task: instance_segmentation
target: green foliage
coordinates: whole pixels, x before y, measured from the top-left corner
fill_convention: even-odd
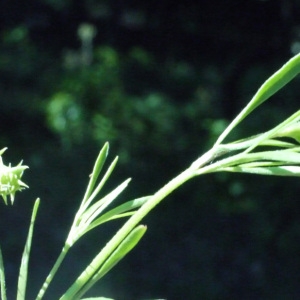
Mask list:
[[[82,67],[74,71],[72,65],[66,66],[72,69],[64,75],[60,84],[59,91],[52,96],[47,103],[46,110],[49,126],[59,134],[65,144],[71,144],[81,142],[89,132],[88,137],[98,139],[102,142],[108,140],[112,140],[116,138],[116,129],[111,120],[116,119],[122,120],[126,107],[126,100],[120,80],[120,74],[119,58],[116,52],[112,48],[104,47],[95,53],[95,61],[93,66],[88,69]]]
[[[2,36],[2,40],[5,45],[0,55],[0,67],[3,72],[7,72],[7,76],[15,76],[15,80],[20,81],[24,80],[27,76],[31,76],[35,69],[38,63],[34,59],[35,53],[36,55],[35,49],[31,43],[29,37],[29,33],[27,29],[21,25],[10,30],[4,31]]]
[[[26,290],[27,286],[28,270],[28,266],[29,260],[32,241],[34,225],[38,209],[40,203],[40,199],[36,199],[33,209],[31,220],[29,227],[29,230],[27,240],[24,249],[20,266],[19,276],[18,281],[17,300],[25,300]],[[5,286],[1,286],[1,291],[5,290]]]
[[[166,85],[173,89],[183,79],[190,85],[195,85],[191,77],[192,71],[181,62],[166,62],[163,67],[153,58],[151,54],[140,48],[132,48],[127,54],[123,54],[108,46],[102,46],[93,48],[93,64],[88,67],[84,65],[79,65],[81,54],[80,49],[74,53],[66,52],[64,62],[65,68],[57,79],[58,83],[55,90],[45,103],[44,109],[47,119],[47,124],[52,131],[59,135],[63,146],[70,148],[74,145],[79,145],[85,143],[96,143],[100,145],[109,140],[118,151],[122,160],[129,163],[131,155],[140,147],[140,140],[146,141],[145,147],[153,147],[158,152],[165,153],[169,150],[171,142],[173,147],[180,150],[196,136],[187,136],[183,134],[183,124],[188,118],[195,129],[206,130],[205,126],[199,122],[199,116],[205,116],[210,107],[210,98],[203,102],[200,95],[192,95],[179,107],[171,98],[178,92],[150,87],[152,77],[159,77],[158,81],[164,81],[168,71],[173,75],[171,82]],[[209,93],[202,90],[206,98],[210,97]],[[153,86],[163,84],[155,81]],[[163,143],[167,138],[169,143]]]
[[[267,100],[274,94],[292,80],[299,73],[300,69],[299,70],[300,57],[298,54],[291,59],[279,70],[270,77],[260,88],[251,100],[247,105],[228,127],[220,136],[216,143],[216,145],[220,144],[233,128],[237,125],[248,115],[256,108],[262,104],[263,102]]]
[[[63,142],[65,146],[69,146],[71,139],[75,141],[82,138],[83,134],[82,129],[82,113],[81,109],[74,99],[72,95],[65,93],[56,93],[49,103],[47,107],[47,114],[49,126],[56,132],[62,136]]]
[[[95,163],[85,194],[75,217],[62,251],[45,281],[37,296],[37,300],[41,300],[69,250],[75,243],[89,231],[108,221],[125,217],[130,217],[119,230],[95,257],[65,293],[61,296],[60,300],[79,299],[98,281],[134,248],[146,232],[147,227],[139,224],[144,217],[172,192],[189,180],[197,176],[221,171],[259,174],[264,175],[289,176],[300,176],[300,148],[298,143],[300,111],[298,111],[275,127],[263,133],[227,144],[221,143],[236,125],[241,122],[244,118],[292,79],[298,71],[300,63],[300,54],[293,58],[265,82],[250,102],[225,130],[221,134],[217,141],[211,149],[195,161],[185,170],[166,184],[153,195],[129,201],[103,213],[128,185],[130,179],[126,180],[100,199],[94,201],[112,173],[117,163],[117,158],[112,162],[99,182],[99,178],[108,154],[108,142],[103,146]],[[14,168],[7,167],[2,164],[1,175],[0,192],[6,202],[6,196],[10,195],[13,203],[15,192],[27,186],[20,180],[25,167],[20,165]],[[25,298],[29,257],[33,232],[33,227],[39,204],[39,199],[37,199],[34,206],[26,244],[23,254],[20,270],[17,299],[21,300]],[[2,298],[6,300],[4,265],[0,248],[0,283]],[[68,113],[68,105],[73,101],[67,98],[63,98]],[[286,142],[276,138],[291,138],[293,142]],[[0,151],[1,156],[6,149]],[[56,109],[54,103],[52,109]]]
[[[147,227],[143,225],[139,225],[131,231],[123,241],[119,245],[114,252],[110,255],[102,266],[98,271],[88,274],[87,272],[85,279],[85,284],[80,284],[80,290],[76,292],[76,295],[72,290],[72,289],[67,292],[61,299],[66,300],[71,298],[78,299],[83,295],[98,281],[107,273],[122,259],[134,248],[146,232]],[[89,266],[93,269],[94,267],[94,263]]]
[[[15,166],[22,157],[32,170],[25,173],[21,179],[32,187],[14,205],[22,205],[22,209],[7,207],[1,217],[3,229],[14,221],[10,231],[1,233],[6,247],[2,249],[6,260],[13,262],[24,238],[22,226],[29,217],[30,200],[39,195],[43,200],[37,233],[48,239],[38,246],[30,262],[39,266],[32,274],[30,291],[38,289],[46,264],[44,257],[54,256],[61,243],[64,228],[68,226],[75,201],[83,189],[89,166],[104,142],[109,140],[113,155],[119,153],[122,166],[109,181],[109,188],[117,185],[127,173],[134,179],[126,193],[129,199],[145,194],[151,194],[157,187],[188,164],[190,159],[209,149],[239,110],[254,93],[256,88],[292,53],[297,53],[299,45],[294,17],[299,7],[295,0],[292,8],[276,1],[191,1],[184,6],[165,1],[137,1],[123,1],[121,6],[113,1],[102,0],[74,1],[39,0],[30,5],[26,2],[6,1],[2,4],[0,60],[1,145],[9,148],[3,159]],[[300,259],[297,254],[297,237],[299,202],[297,198],[297,179],[262,177],[224,172],[207,176],[191,183],[172,197],[173,206],[161,205],[159,214],[151,214],[147,219],[150,231],[141,247],[155,244],[160,241],[160,250],[152,248],[151,257],[157,257],[136,281],[131,266],[148,264],[143,249],[120,266],[113,281],[108,275],[97,287],[111,297],[150,298],[150,290],[169,298],[271,298],[275,294],[297,298]],[[289,87],[274,95],[271,105],[258,109],[228,136],[228,142],[269,130],[298,108],[299,77]],[[96,80],[91,90],[89,83],[96,72],[93,66],[101,67],[98,51],[108,47],[117,57],[115,77],[111,77],[111,90],[116,86],[122,87],[116,103],[126,113],[103,112],[105,97],[101,100]],[[50,124],[56,116],[49,113],[48,106],[55,97],[69,98],[70,111],[63,105],[57,116],[67,120],[58,130]],[[94,252],[110,232],[110,224],[89,234],[87,251]],[[88,19],[97,30],[97,34],[90,49],[78,35],[78,30]],[[168,279],[169,285],[163,285],[155,273],[164,263],[163,276]],[[276,141],[297,144],[293,138],[280,137],[279,131]],[[80,259],[75,258],[74,269],[89,257],[80,255]],[[54,290],[48,292],[57,299],[60,289],[53,283]],[[81,243],[71,253],[70,261],[81,251]],[[78,86],[85,90],[83,98],[73,92]],[[249,171],[260,171],[259,166],[243,165]],[[64,271],[57,276],[71,280],[71,276]],[[71,78],[73,87],[66,88],[63,83]],[[13,290],[12,282],[8,276],[8,291]],[[271,150],[269,146],[260,145],[259,150]],[[179,268],[178,277],[173,274],[173,267]],[[196,208],[191,211],[186,207],[187,203]],[[16,262],[8,271],[18,269]],[[182,252],[190,253],[178,260]],[[79,112],[76,119],[72,107]],[[58,211],[64,218],[57,218]],[[85,76],[79,76],[84,68]],[[250,294],[255,290],[259,295]],[[260,23],[252,21],[260,18]],[[105,72],[101,79],[105,81]]]

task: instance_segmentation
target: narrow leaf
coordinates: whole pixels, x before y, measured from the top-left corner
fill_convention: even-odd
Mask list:
[[[102,199],[92,205],[89,209],[84,212],[78,221],[78,223],[74,228],[72,225],[72,229],[70,232],[66,242],[70,247],[81,237],[90,230],[96,226],[90,225],[98,216],[111,202],[115,200],[118,195],[126,188],[131,179],[130,178],[126,180],[111,192]]]
[[[297,123],[300,119],[300,110],[298,110],[298,111],[285,120],[281,123],[272,129],[258,136],[254,143],[252,143],[249,147],[245,152],[245,153],[249,153],[250,152],[256,147],[259,145],[263,145],[264,141],[265,141],[271,138],[278,137],[278,133],[279,133],[287,127]]]
[[[112,209],[98,218],[93,221],[89,226],[88,230],[90,230],[106,222],[120,218],[128,217],[133,215],[136,211],[132,209],[138,208],[147,202],[150,197],[151,196],[146,196],[144,197],[138,198],[134,200],[129,201],[120,205],[117,207]]]
[[[108,169],[104,175],[100,182],[92,193],[86,201],[81,204],[79,212],[85,211],[90,204],[100,191],[103,187],[106,182],[110,176],[112,172],[115,167],[118,160],[118,157],[116,157],[112,163],[110,165]]]
[[[2,149],[0,151],[0,157],[7,149],[7,147],[6,147]]]
[[[0,282],[1,294],[1,298],[2,300],[6,300],[7,299],[6,294],[6,289],[5,276],[5,272],[3,260],[1,248],[0,249]]]
[[[39,198],[35,201],[34,205],[31,220],[28,234],[27,239],[23,253],[21,263],[19,274],[18,283],[17,300],[25,300],[26,289],[28,272],[28,265],[31,247],[34,225],[38,208],[40,203],[40,199]]]
[[[300,71],[300,54],[298,54],[292,58],[270,77],[265,81],[263,85],[259,88],[257,92],[251,100],[246,106],[230,124],[220,136],[215,144],[216,147],[221,143],[232,130],[238,124],[248,115],[256,108],[264,102],[283,87],[293,79]]]
[[[111,164],[105,174],[96,188],[93,192],[91,196],[89,197],[92,199],[94,199],[104,185],[106,181],[107,181],[114,169],[117,163],[118,159],[118,157],[116,157]],[[90,198],[89,201],[91,201]]]
[[[300,164],[300,153],[294,152],[300,149],[299,147],[291,149],[285,150],[266,151],[248,154],[247,155],[246,157],[250,158],[249,161],[259,160],[263,160],[278,161],[283,163],[281,164]]]
[[[92,192],[98,177],[102,169],[108,154],[109,148],[109,144],[107,143],[106,142],[100,151],[95,163],[86,192],[83,199],[83,203],[88,199]]]
[[[107,260],[105,261],[103,265],[97,273],[91,278],[86,280],[87,284],[84,285],[77,296],[81,297],[83,295],[102,277],[109,271],[129,252],[134,248],[146,232],[147,228],[145,225],[139,225],[130,232],[127,236],[120,244]]]
[[[282,176],[292,176],[296,177],[300,176],[300,167],[296,166],[288,166],[268,167],[252,167],[254,168],[245,167],[237,166],[239,167],[224,168],[223,171],[235,172],[242,173],[246,173],[263,175]]]
[[[134,200],[129,201],[118,206],[114,208],[107,212],[97,219],[97,222],[99,222],[99,224],[104,223],[114,218],[115,218],[124,213],[139,207],[146,203],[150,196],[146,196],[144,197],[138,198]]]
[[[80,221],[80,223],[85,223],[89,224],[107,207],[111,202],[115,200],[120,193],[127,187],[131,179],[127,179],[121,184],[103,198],[95,203],[84,212]]]
[[[126,237],[112,254],[105,262],[101,268],[99,272],[98,271],[96,275],[97,279],[98,279],[102,277],[110,270],[135,247],[140,240],[146,232],[147,228],[145,225],[139,225],[129,233],[127,237]]]

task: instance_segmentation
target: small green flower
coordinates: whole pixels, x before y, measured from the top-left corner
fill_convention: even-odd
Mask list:
[[[11,167],[11,165],[5,166],[3,163],[1,155],[3,154],[6,149],[5,147],[4,149],[0,150],[0,194],[3,198],[6,205],[7,205],[7,196],[11,196],[10,197],[11,204],[13,204],[16,191],[20,191],[28,187],[25,183],[21,181],[22,173],[23,175],[24,170],[28,168],[27,166],[22,165],[22,161],[16,166],[15,167]]]

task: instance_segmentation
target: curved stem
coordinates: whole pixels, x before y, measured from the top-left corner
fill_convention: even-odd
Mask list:
[[[196,171],[189,168],[183,172],[169,182],[154,194],[121,228],[106,245],[98,255],[94,258],[92,262],[81,274],[73,284],[59,300],[78,299],[80,291],[84,285],[88,282],[104,262],[124,239],[143,218],[158,204],[168,195],[180,186],[185,182],[197,175]]]

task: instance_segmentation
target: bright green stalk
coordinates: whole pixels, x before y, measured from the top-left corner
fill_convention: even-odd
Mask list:
[[[79,299],[84,293],[89,288],[98,280],[97,274],[98,270],[105,264],[113,252],[122,242],[139,222],[159,203],[168,195],[188,180],[196,176],[214,172],[225,171],[240,171],[240,169],[236,169],[235,166],[245,166],[249,169],[244,168],[245,172],[254,172],[263,174],[259,167],[269,168],[268,174],[282,174],[291,176],[295,175],[298,169],[282,168],[284,164],[300,164],[300,147],[295,146],[295,144],[272,140],[273,137],[287,127],[298,122],[300,115],[299,111],[274,128],[267,132],[242,141],[213,148],[198,159],[187,169],[172,180],[146,201],[140,208],[123,226],[94,259],[91,263],[82,273],[75,282],[60,299],[62,300],[73,299]],[[250,152],[260,145],[266,145],[270,146],[283,147],[283,150]],[[215,162],[212,161],[228,153],[245,149],[245,151],[220,159]],[[250,168],[253,163],[252,170]]]
[[[65,244],[60,254],[46,279],[43,284],[36,298],[36,300],[41,300],[43,297],[46,291],[58,270],[63,261],[67,254],[70,248],[67,244]]]
[[[97,271],[93,277],[85,284],[77,295],[77,298],[81,299],[82,296],[101,278],[108,272],[121,260],[125,257],[127,253],[131,251],[137,244],[143,236],[147,230],[147,226],[143,225],[139,225],[133,229],[128,235],[120,244],[117,248],[110,256],[105,262],[102,266],[99,271]]]
[[[128,179],[118,186],[111,192],[101,199],[90,205],[92,201],[100,191],[111,174],[117,162],[117,158],[112,162],[98,185],[94,188],[99,175],[107,156],[108,150],[108,143],[106,143],[100,152],[93,169],[86,193],[76,214],[68,236],[64,246],[59,256],[46,279],[41,288],[36,299],[37,300],[41,300],[68,252],[75,242],[91,229],[97,226],[97,217],[127,186],[130,180]]]
[[[102,267],[116,249],[139,222],[159,203],[168,195],[188,180],[196,176],[213,172],[226,171],[241,171],[235,166],[245,166],[245,172],[263,174],[262,167],[266,169],[266,174],[273,175],[295,176],[299,169],[291,168],[284,166],[290,164],[296,165],[300,164],[300,149],[295,144],[272,140],[273,137],[286,128],[298,122],[300,117],[300,111],[299,111],[274,128],[267,132],[245,140],[227,145],[222,145],[213,148],[198,159],[187,169],[172,180],[151,197],[148,200],[123,226],[94,259],[91,263],[82,273],[75,282],[60,299],[62,300],[73,299],[79,299],[92,284],[96,282],[98,269]],[[250,152],[260,145],[266,145],[270,146],[283,147],[281,150]],[[225,154],[245,149],[245,151],[220,159],[215,162],[211,162]]]
[[[291,142],[275,140],[279,137],[288,137],[300,142],[300,110],[289,118],[274,128],[262,134],[229,144],[221,144],[227,135],[248,115],[255,109],[294,78],[300,71],[300,53],[287,62],[284,66],[275,73],[262,85],[249,103],[224,131],[217,140],[213,148],[195,161],[190,167],[173,179],[159,190],[152,196],[130,201],[110,211],[99,217],[100,213],[125,189],[130,179],[125,181],[106,196],[92,204],[94,199],[110,176],[117,162],[117,158],[112,162],[99,184],[95,187],[98,178],[108,154],[108,142],[104,146],[98,156],[85,194],[75,218],[65,245],[63,249],[40,291],[36,299],[41,299],[71,246],[88,231],[109,220],[132,215],[89,265],[60,299],[63,300],[78,299],[98,280],[132,249],[144,234],[146,227],[138,224],[148,213],[168,195],[187,181],[196,176],[218,171],[244,172],[268,175],[293,176],[300,176],[300,147]],[[1,291],[5,291],[4,270],[3,262],[0,266],[1,276]],[[259,146],[276,147],[275,151],[262,151],[252,152]],[[18,300],[23,300],[25,296],[26,280],[18,284],[23,287]],[[241,150],[245,151],[229,156],[228,154]],[[25,258],[26,274],[27,279],[27,262]],[[23,171],[25,167],[19,167],[18,171]],[[136,212],[130,209],[140,207]],[[31,237],[27,240],[31,241]]]
[[[74,300],[79,299],[78,295],[86,283],[93,277],[95,273],[106,260],[120,244],[126,237],[151,210],[157,205],[168,195],[184,183],[190,179],[196,176],[195,171],[189,168],[183,172],[173,179],[153,195],[122,227],[94,259],[91,263],[81,274],[70,288],[66,292],[59,300],[67,300],[71,299]]]

